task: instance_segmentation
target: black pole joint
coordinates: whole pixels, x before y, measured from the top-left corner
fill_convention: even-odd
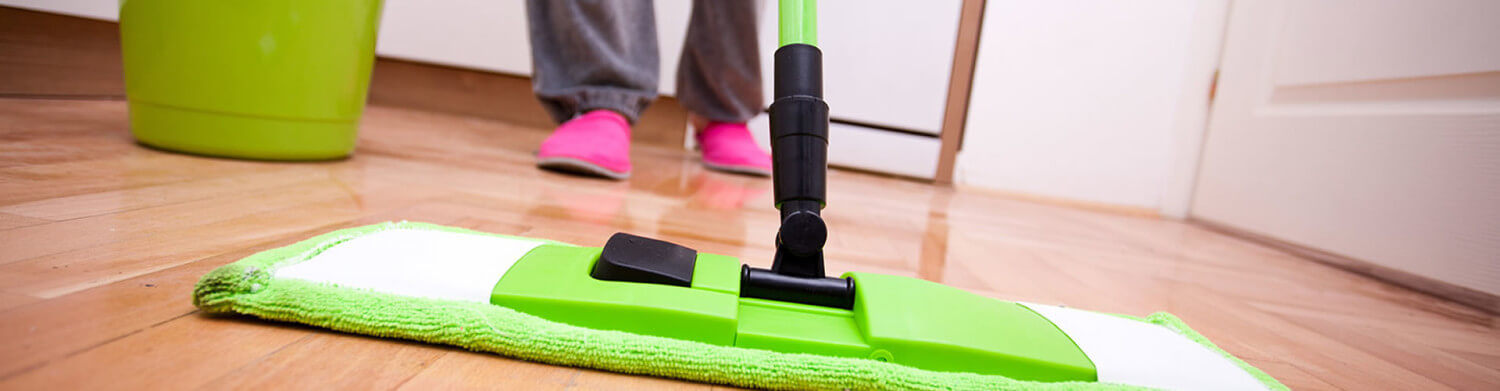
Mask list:
[[[781,46],[775,53],[775,99],[770,108],[774,196],[782,220],[776,242],[777,246],[772,271],[782,275],[809,278],[824,278],[823,248],[827,238],[827,228],[820,213],[825,203],[829,110],[822,98],[821,52],[817,47],[803,44]]]

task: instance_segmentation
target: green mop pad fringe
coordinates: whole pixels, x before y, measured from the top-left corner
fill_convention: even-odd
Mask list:
[[[194,289],[194,304],[209,314],[242,314],[270,320],[305,324],[344,332],[454,346],[537,362],[754,388],[775,389],[1002,390],[1087,390],[1142,389],[1131,385],[1083,382],[1048,383],[1016,380],[1000,376],[926,371],[901,365],[870,360],[786,353],[722,346],[614,331],[589,329],[550,321],[496,305],[404,296],[290,279],[272,279],[273,269],[303,261],[343,241],[385,229],[421,229],[509,237],[458,228],[400,221],[334,231],[289,246],[264,251],[206,273]],[[1274,390],[1288,389],[1272,377],[1223,351],[1170,314],[1160,312],[1138,320],[1165,326],[1219,353]]]

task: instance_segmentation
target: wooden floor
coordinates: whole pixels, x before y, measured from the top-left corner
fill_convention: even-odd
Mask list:
[[[670,149],[636,148],[634,179],[614,182],[568,177],[533,169],[532,150],[546,134],[497,122],[381,107],[368,110],[357,156],[346,161],[298,164],[234,161],[158,152],[133,144],[126,130],[124,103],[113,101],[0,100],[0,389],[187,388],[435,389],[460,387],[542,389],[703,389],[703,385],[536,364],[450,348],[365,337],[248,319],[204,317],[190,304],[189,289],[202,273],[260,250],[282,246],[324,231],[390,220],[414,220],[598,246],[616,230],[649,235],[768,267],[777,220],[767,180],[706,172],[690,154]],[[1156,311],[1172,311],[1225,348],[1296,389],[1500,390],[1500,335],[1494,316],[1351,274],[1180,222],[1076,210],[838,170],[829,174],[830,272],[852,270],[918,276],[997,297],[1140,315]]]

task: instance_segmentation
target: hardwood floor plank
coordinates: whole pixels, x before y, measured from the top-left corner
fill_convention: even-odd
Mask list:
[[[666,379],[635,375],[631,375],[591,370],[581,370],[566,389],[582,391],[628,389],[671,390],[701,390],[710,387],[707,385],[688,383]]]
[[[1479,353],[1465,352],[1452,352],[1456,355],[1476,364],[1493,369],[1500,368],[1500,352],[1492,351],[1490,352]]]
[[[1308,374],[1297,367],[1283,362],[1264,360],[1244,360],[1248,363],[1269,373],[1275,373],[1278,380],[1292,389],[1300,391],[1321,390],[1337,391],[1341,389]]]
[[[212,317],[193,313],[92,348],[85,353],[69,356],[35,369],[0,379],[0,389],[181,389],[194,388],[302,339],[319,335],[320,331],[300,326],[251,322],[229,317]]]
[[[1465,390],[1482,389],[1500,384],[1500,370],[1489,368],[1424,344],[1420,340],[1421,336],[1408,333],[1399,334],[1374,328],[1368,323],[1352,323],[1325,317],[1313,312],[1301,312],[1295,313],[1281,312],[1280,316],[1295,323],[1317,331],[1328,338],[1350,346],[1357,346],[1360,350],[1444,384],[1454,389]],[[1490,335],[1499,339],[1500,335]]]
[[[38,257],[62,253],[104,244],[136,241],[161,234],[201,225],[264,214],[301,205],[315,205],[338,206],[355,204],[361,200],[361,194],[342,184],[329,181],[320,181],[260,189],[229,196],[132,210],[120,213],[83,218],[9,230],[0,240],[0,246],[12,250],[0,255],[0,264],[6,264]],[[384,196],[381,192],[370,196]],[[133,229],[122,230],[123,225]]]
[[[67,220],[216,198],[228,197],[261,189],[288,186],[320,179],[328,179],[328,173],[315,170],[280,169],[240,176],[210,178],[137,188],[47,199],[0,207],[0,212],[46,220]]]
[[[41,300],[41,299],[27,295],[4,292],[0,292],[0,313],[6,310]]]
[[[1441,383],[1361,350],[1328,338],[1319,333],[1274,315],[1244,306],[1225,307],[1223,298],[1211,293],[1205,293],[1175,299],[1176,307],[1172,310],[1225,350],[1242,357],[1284,361],[1323,381],[1341,388],[1375,388],[1398,389],[1443,389],[1447,387]]]
[[[470,390],[504,388],[550,390],[560,390],[566,388],[574,377],[579,373],[579,369],[528,362],[481,353],[462,351],[449,351],[425,369],[400,386],[400,390],[447,390],[451,389]]]
[[[51,220],[29,217],[6,213],[0,213],[0,231],[42,224],[51,222]]]
[[[403,193],[394,191],[363,197],[363,206],[346,199],[336,199],[278,209],[264,209],[227,220],[208,222],[204,224],[160,229],[148,234],[153,240],[120,240],[102,246],[86,247],[0,266],[0,286],[11,291],[31,294],[41,297],[53,297],[122,279],[144,274],[189,262],[196,258],[231,250],[238,243],[300,231],[309,226],[323,226],[354,219],[364,214],[402,207],[420,197],[418,193]]]
[[[1301,318],[1316,317],[1330,325],[1347,324],[1355,324],[1380,330],[1402,330],[1401,334],[1407,337],[1420,339],[1422,345],[1453,352],[1487,353],[1500,356],[1500,329],[1490,326],[1441,324],[1424,318],[1429,314],[1421,312],[1406,312],[1404,317],[1390,317],[1368,316],[1337,307],[1316,307],[1260,302],[1252,305],[1265,311],[1291,318]]]
[[[0,312],[0,358],[0,377],[8,377],[67,355],[76,354],[96,345],[140,331],[162,322],[189,314],[196,310],[191,303],[191,289],[201,276],[214,268],[262,250],[286,244],[285,238],[258,243],[245,243],[235,251],[142,276],[116,282],[73,294],[20,306]]]
[[[0,167],[0,174],[10,179],[0,182],[0,205],[8,205],[38,200],[115,190],[149,186],[220,176],[229,176],[274,169],[274,165],[262,162],[237,162],[218,159],[161,153],[132,146],[130,153],[116,159],[74,160],[47,164]],[[119,144],[130,145],[127,140],[120,140]]]
[[[465,212],[430,204],[419,203],[405,208],[378,213],[321,227],[314,227],[258,241],[240,241],[235,250],[163,270],[0,312],[0,357],[13,358],[0,361],[0,377],[52,360],[60,356],[79,353],[91,346],[139,331],[154,324],[192,312],[191,289],[202,275],[215,268],[263,250],[283,246],[330,230],[409,218],[443,224],[454,222],[464,217]]]
[[[448,348],[343,334],[240,317],[209,318],[193,312],[189,289],[207,271],[262,249],[282,246],[330,230],[387,221],[420,221],[597,246],[621,230],[662,239],[769,267],[779,220],[768,180],[708,172],[689,151],[640,144],[631,151],[637,168],[631,180],[618,183],[536,170],[533,152],[547,130],[472,118],[374,106],[367,109],[355,157],[329,163],[248,162],[179,155],[141,148],[128,140],[123,102],[0,101],[0,389],[108,388],[539,389],[709,389],[722,387],[538,364]],[[1135,315],[1171,311],[1216,343],[1296,389],[1494,389],[1500,384],[1500,328],[1492,314],[1355,275],[1270,248],[1177,221],[1099,213],[838,170],[829,173],[829,272],[862,271],[927,278],[992,297]]]
[[[65,129],[52,129],[51,133],[34,135],[11,134],[4,138],[0,138],[0,166],[9,167],[45,165],[78,160],[78,156],[87,156],[92,160],[121,159],[140,153],[131,146],[131,139],[121,134],[110,134],[106,135],[75,132],[70,132]]]
[[[201,386],[202,389],[225,390],[327,389],[394,389],[447,353],[448,349],[412,342],[390,340],[336,333],[315,333],[250,363],[235,369]]]

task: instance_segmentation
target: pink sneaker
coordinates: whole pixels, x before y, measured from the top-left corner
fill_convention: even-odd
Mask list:
[[[772,168],[770,155],[759,147],[744,123],[730,123],[713,121],[697,132],[697,139],[702,151],[702,159],[706,167],[720,171],[758,176],[770,176]]]
[[[625,117],[611,110],[593,110],[561,124],[539,147],[537,167],[551,170],[621,180],[629,178],[632,166],[629,159],[630,127]]]

